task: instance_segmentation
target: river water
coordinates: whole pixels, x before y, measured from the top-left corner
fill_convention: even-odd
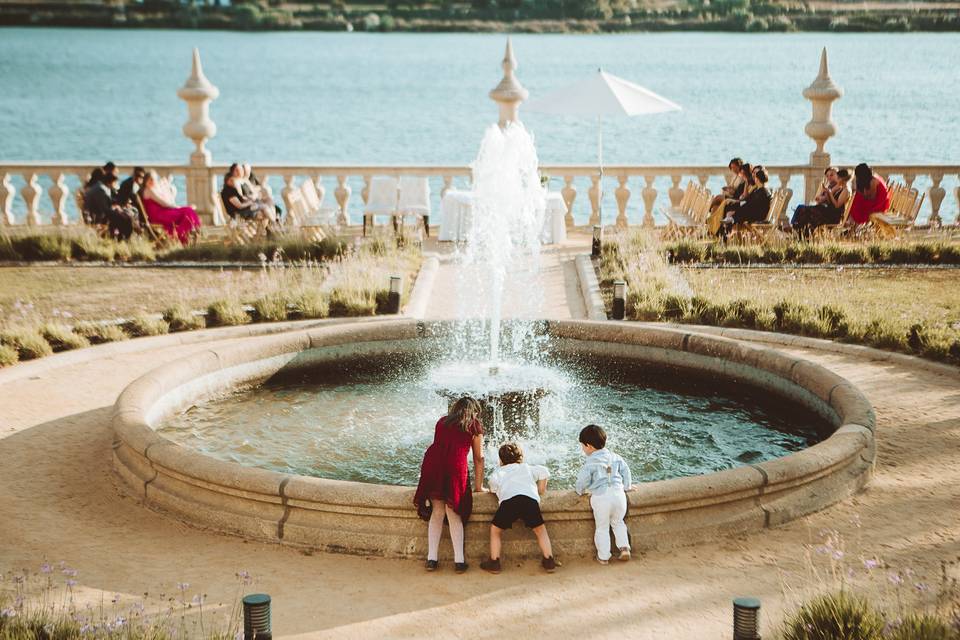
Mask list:
[[[475,155],[483,130],[498,114],[486,93],[499,82],[505,36],[494,34],[247,33],[210,31],[42,29],[0,28],[0,162],[98,160],[185,163],[193,146],[180,132],[187,110],[175,93],[189,74],[191,48],[200,47],[206,74],[222,93],[210,108],[219,132],[209,144],[216,162],[247,158],[255,163],[467,164]],[[615,120],[605,123],[604,161],[611,164],[723,164],[732,154],[768,164],[804,163],[814,144],[802,131],[812,111],[800,93],[816,76],[821,47],[829,47],[831,75],[846,93],[833,107],[840,133],[827,144],[835,159],[847,163],[960,163],[960,103],[956,72],[960,57],[960,33],[850,34],[810,33],[784,34],[643,33],[624,35],[514,35],[519,77],[533,96],[553,90],[600,68],[638,83],[683,105],[683,112]],[[596,159],[596,122],[523,112],[523,121],[535,136],[539,156],[544,163],[591,163]],[[949,220],[956,214],[956,200],[951,192],[941,210]],[[954,175],[943,186],[956,186]]]

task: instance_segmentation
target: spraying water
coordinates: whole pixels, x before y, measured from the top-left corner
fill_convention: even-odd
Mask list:
[[[489,322],[489,342],[488,353],[490,372],[496,374],[501,364],[501,329],[505,296],[509,298],[513,316],[521,318],[535,317],[543,301],[537,284],[540,262],[540,236],[543,228],[545,191],[541,184],[538,169],[539,164],[532,137],[520,123],[514,122],[503,128],[492,124],[485,133],[477,157],[472,165],[474,198],[473,215],[462,260],[461,281],[458,288],[460,301],[461,317],[479,316]]]

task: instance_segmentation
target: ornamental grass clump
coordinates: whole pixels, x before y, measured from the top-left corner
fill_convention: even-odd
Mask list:
[[[85,337],[77,334],[69,327],[64,325],[53,323],[46,323],[41,327],[40,332],[43,337],[51,347],[54,352],[58,352],[86,347],[90,346],[90,341]]]
[[[119,325],[113,324],[104,324],[86,321],[78,323],[74,328],[74,332],[88,339],[93,344],[102,344],[112,342],[117,342],[127,340],[128,336]]]
[[[0,261],[15,261],[19,260],[19,256],[15,249],[11,238],[5,234],[0,234]]]
[[[0,368],[16,364],[19,360],[19,355],[17,350],[10,346],[0,343]]]
[[[178,303],[163,311],[162,316],[169,326],[170,332],[177,332],[202,329],[206,327],[206,320],[203,315],[195,314],[183,303]]]
[[[229,298],[216,301],[209,305],[207,312],[207,322],[208,326],[232,326],[241,325],[249,323],[251,319],[240,300],[235,298]]]
[[[124,323],[122,329],[132,337],[143,337],[163,335],[169,333],[169,324],[162,318],[151,317],[146,315],[138,315]]]
[[[375,315],[377,308],[376,294],[375,290],[341,287],[337,287],[330,290],[329,303],[329,313],[331,317],[355,317]]]
[[[77,260],[92,261],[101,261],[110,262],[114,260],[116,256],[118,243],[112,240],[105,240],[91,233],[85,233],[71,239],[70,243],[71,257]]]
[[[286,320],[288,315],[288,306],[292,305],[284,291],[274,291],[256,299],[252,305],[258,321],[262,321],[273,322]]]
[[[293,314],[302,319],[319,319],[328,317],[330,314],[330,306],[328,297],[316,288],[304,288],[293,297],[293,305],[294,309]]]
[[[903,620],[892,623],[888,631],[884,636],[884,640],[960,640],[960,628],[953,627],[936,616],[928,614],[910,613]]]
[[[53,354],[53,349],[36,328],[18,327],[0,332],[0,343],[16,350],[20,361],[44,357]]]
[[[784,622],[782,636],[784,640],[883,640],[884,618],[871,607],[867,601],[846,592],[841,591],[836,593],[821,595],[804,604]]]

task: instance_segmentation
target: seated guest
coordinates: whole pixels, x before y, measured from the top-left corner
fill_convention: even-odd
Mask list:
[[[113,183],[114,187],[111,187],[113,197],[116,199],[117,193],[117,185],[119,182],[119,171],[117,167],[114,162],[108,161],[103,165],[102,169],[105,175],[112,175],[117,178],[117,181]]]
[[[887,211],[890,205],[890,197],[886,184],[882,178],[874,173],[872,169],[865,163],[861,163],[855,169],[855,191],[849,214],[849,219],[853,224],[860,225],[868,223],[870,219],[870,215],[874,213],[881,213]]]
[[[241,187],[244,195],[266,205],[271,210],[271,222],[277,222],[281,214],[281,208],[276,205],[269,192],[261,183],[252,171],[251,165],[246,163],[241,166]]]
[[[710,205],[711,211],[725,199],[731,199],[735,200],[739,199],[743,192],[744,188],[744,181],[740,174],[740,170],[744,164],[743,159],[736,157],[729,161],[728,167],[733,175],[731,182],[727,185],[721,188],[721,193],[713,198]]]
[[[92,170],[87,180],[84,184],[84,189],[88,188],[101,181],[104,177],[105,173],[101,167],[97,167]]]
[[[146,172],[143,187],[140,195],[149,222],[161,225],[169,236],[177,238],[184,245],[188,244],[192,234],[198,234],[201,226],[200,219],[193,207],[179,207],[175,204],[172,191],[169,185],[160,179],[156,172],[151,170]]]
[[[725,196],[713,208],[707,220],[708,232],[710,236],[719,236],[724,218],[740,203],[744,201],[752,190],[756,187],[752,166],[748,163],[740,162],[738,178],[739,186],[729,191],[730,197]]]
[[[847,169],[838,170],[834,167],[829,167],[815,197],[815,205],[798,205],[791,222],[791,228],[801,236],[808,235],[819,226],[830,224],[837,224],[841,221],[844,209],[850,196],[847,186],[851,175]]]
[[[743,223],[764,221],[768,215],[773,194],[766,187],[769,177],[765,169],[761,164],[752,169],[752,174],[754,181],[754,187],[749,192],[744,200],[738,202],[731,207],[723,221],[720,231],[721,236],[725,239],[734,225]]]
[[[238,174],[242,170],[235,163],[224,178],[224,185],[220,193],[227,215],[232,219],[239,217],[246,220],[257,221],[261,230],[266,230],[272,219],[270,215],[272,212],[267,205],[244,195],[241,186],[241,180]]]
[[[97,182],[88,187],[84,193],[84,207],[89,213],[94,224],[107,224],[111,237],[125,240],[129,238],[134,229],[135,213],[130,209],[126,209],[114,203],[112,197],[112,189],[116,187],[117,176],[107,173]]]
[[[139,207],[135,200],[134,196],[139,193],[142,188],[146,173],[144,167],[134,167],[132,175],[123,181],[118,189],[115,202],[120,206],[126,208],[132,208],[137,214],[136,218],[141,227],[147,224]]]

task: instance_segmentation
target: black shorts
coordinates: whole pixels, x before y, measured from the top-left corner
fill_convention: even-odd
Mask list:
[[[501,529],[510,529],[516,520],[522,519],[526,527],[531,529],[544,524],[539,503],[534,499],[524,495],[518,495],[500,503],[492,522],[495,526]]]

